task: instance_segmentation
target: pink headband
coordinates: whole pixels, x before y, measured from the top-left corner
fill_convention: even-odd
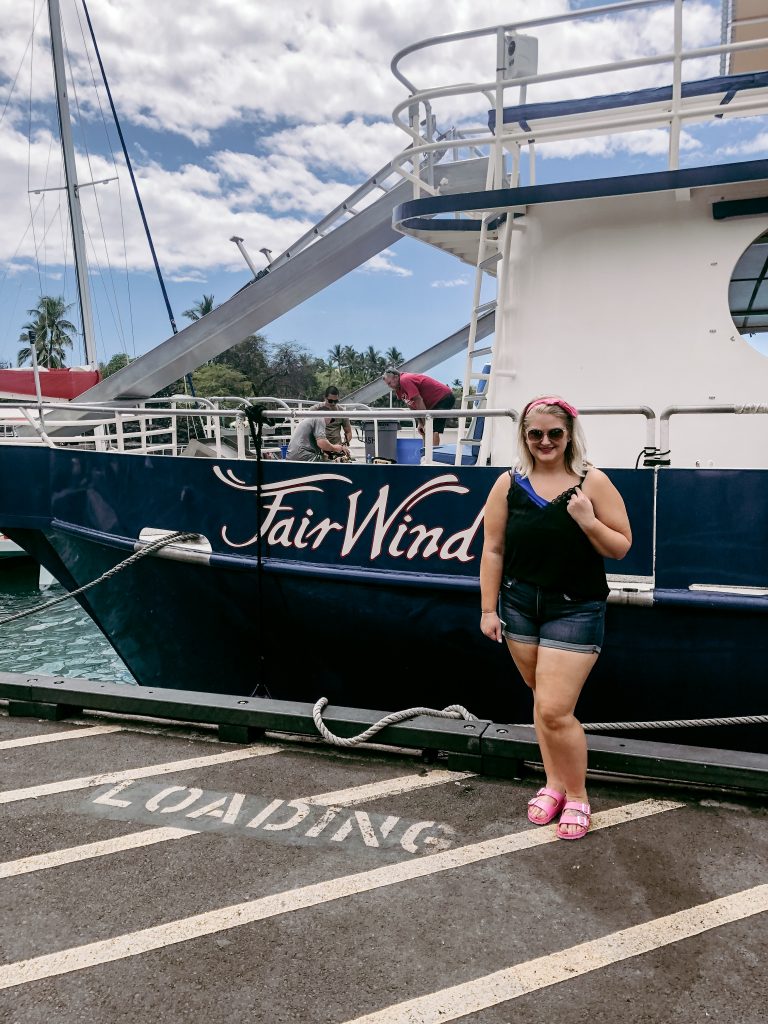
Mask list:
[[[524,418],[534,409],[543,405],[554,405],[561,408],[574,418],[579,416],[578,410],[563,399],[556,396],[545,396],[534,400],[529,403],[525,410]]]

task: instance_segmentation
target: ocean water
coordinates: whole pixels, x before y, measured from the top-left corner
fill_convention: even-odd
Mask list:
[[[0,626],[0,672],[34,672],[129,683],[135,682],[129,671],[103,635],[75,600],[70,599],[53,608]],[[37,565],[26,559],[2,559],[0,563],[0,621],[20,611],[30,610],[67,592],[56,583],[44,590],[39,590]]]

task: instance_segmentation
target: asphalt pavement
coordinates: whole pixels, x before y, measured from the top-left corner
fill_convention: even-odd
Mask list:
[[[249,1022],[327,1024],[436,1024],[454,1020],[491,1024],[655,1022],[753,1024],[766,1020],[768,931],[768,811],[752,798],[601,778],[590,781],[594,828],[581,842],[556,840],[553,826],[531,826],[524,810],[540,779],[509,782],[424,765],[417,756],[374,748],[350,752],[273,735],[249,747],[219,742],[214,730],[92,716],[70,723],[11,718],[0,704],[0,1020],[5,1024],[71,1024],[131,1020],[131,1024]]]

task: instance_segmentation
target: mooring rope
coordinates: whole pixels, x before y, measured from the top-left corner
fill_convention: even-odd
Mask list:
[[[582,725],[584,730],[594,732],[616,730],[656,729],[700,727],[739,725],[752,724],[768,724],[768,715],[756,715],[725,718],[693,719],[689,720],[670,720],[635,722],[595,723]],[[534,728],[529,723],[527,727]]]
[[[338,737],[328,729],[322,718],[322,712],[328,703],[327,698],[320,698],[313,708],[313,719],[318,730],[324,739],[331,744],[343,747],[351,747],[367,741],[387,726],[421,716],[458,719],[476,722],[477,718],[460,705],[452,705],[442,710],[418,707],[392,713],[384,717],[356,736],[347,738]],[[592,723],[583,725],[583,730],[591,732],[648,729],[682,728],[755,724],[768,724],[768,715],[723,718],[634,722]],[[534,729],[533,723],[520,723],[508,727]]]
[[[366,742],[387,726],[399,723],[408,719],[423,716],[470,721],[477,721],[476,717],[469,712],[461,705],[451,705],[441,710],[421,707],[417,707],[389,714],[356,736],[347,738],[338,737],[328,729],[322,718],[322,712],[328,703],[328,699],[323,697],[316,702],[313,709],[313,719],[318,730],[325,740],[332,744],[343,747],[351,747]]]
[[[322,712],[328,704],[328,699],[323,697],[318,700],[313,708],[313,720],[321,736],[329,743],[343,747],[351,747],[366,742],[388,726],[421,716],[470,721],[477,721],[476,717],[461,705],[453,704],[441,710],[422,707],[416,707],[392,713],[384,717],[356,736],[346,738],[338,737],[327,728],[322,718]],[[199,537],[197,533],[179,531],[145,544],[142,548],[95,579],[81,587],[53,600],[15,614],[0,620],[0,626],[53,607],[83,593],[114,576],[134,563],[172,543],[188,541]],[[582,724],[583,729],[588,732],[728,726],[768,724],[768,714],[720,718],[631,722],[610,722]],[[510,728],[534,728],[533,723],[518,723]]]
[[[105,581],[139,560],[172,543],[181,542],[199,537],[199,534],[188,532],[177,532],[158,539],[147,544],[138,551],[84,586],[57,598],[0,620],[0,626],[53,607],[78,595]]]

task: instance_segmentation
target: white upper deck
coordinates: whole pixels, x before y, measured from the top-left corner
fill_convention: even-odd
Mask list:
[[[477,267],[476,303],[483,275],[497,276],[496,336],[492,348],[488,406],[520,408],[537,393],[562,393],[580,407],[654,410],[657,448],[671,447],[672,466],[765,467],[768,448],[768,359],[748,342],[750,333],[768,329],[768,166],[764,117],[768,111],[768,2],[750,38],[739,40],[726,24],[722,41],[701,40],[702,4],[670,0],[618,4],[426,41],[399,53],[392,69],[413,93],[393,114],[426,162],[419,181],[412,177],[414,199],[394,212],[399,229],[446,250]],[[400,63],[418,51],[483,44],[489,52],[489,75],[481,82],[418,88],[400,72]],[[644,444],[646,425],[623,412],[602,416],[587,424],[593,458],[602,465],[632,465]],[[508,466],[514,446],[513,425],[494,420],[484,435],[478,461]],[[570,181],[564,154],[591,150],[623,155],[611,174],[603,161],[594,180]],[[609,63],[588,63],[601,27],[616,19],[622,21],[626,52]],[[454,182],[440,180],[446,148],[463,158],[463,170],[479,183],[474,193],[457,195]],[[550,50],[562,54],[565,30],[575,39],[568,68],[550,67]],[[437,135],[446,103],[459,110],[459,123],[449,135]],[[756,413],[747,423],[733,420],[733,409]],[[634,150],[644,155],[633,166],[625,157]],[[474,373],[471,342],[466,379]]]

